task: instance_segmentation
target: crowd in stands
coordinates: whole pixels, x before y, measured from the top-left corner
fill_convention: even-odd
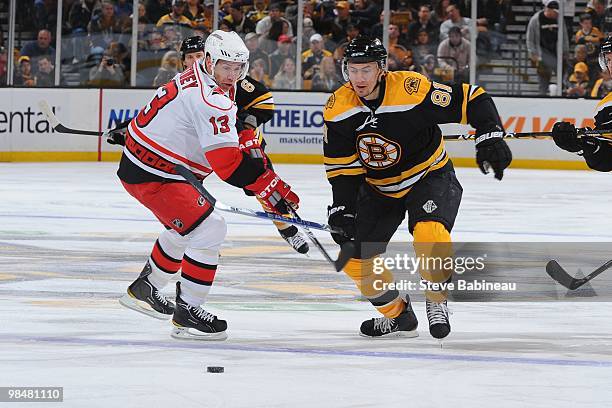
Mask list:
[[[87,86],[124,87],[129,85],[131,70],[136,70],[136,86],[155,87],[165,83],[181,69],[179,49],[181,41],[188,36],[199,35],[205,38],[213,28],[214,0],[141,0],[135,12],[131,0],[63,0],[61,65],[61,83],[65,84],[64,71],[78,74],[79,84]],[[343,82],[340,68],[344,50],[349,41],[361,34],[383,39],[383,0],[354,0],[348,1],[310,0],[303,3],[302,49],[297,49],[298,6],[295,0],[219,0],[219,28],[239,33],[250,51],[250,75],[273,89],[297,89],[300,74],[303,89],[331,91]],[[506,40],[506,26],[513,23],[511,0],[478,0],[476,44],[471,44],[467,2],[463,0],[391,0],[388,65],[390,70],[414,70],[441,82],[468,81],[470,50],[475,45],[480,64],[500,55],[502,45]],[[597,62],[600,43],[612,27],[612,12],[604,0],[591,0],[585,10],[580,10],[579,27],[576,32],[570,19],[564,38],[563,59],[565,65],[564,94],[571,97],[598,96],[612,90],[612,79],[602,74]],[[21,29],[28,28],[37,36],[16,51],[14,84],[20,86],[53,86],[55,74],[55,36],[57,0],[19,0],[18,19]],[[530,62],[536,69],[542,94],[548,93],[552,75],[556,69],[558,0],[543,0],[541,9],[529,21],[525,38]],[[137,14],[137,60],[133,65],[131,58],[133,17]],[[0,37],[0,76],[6,76],[5,35]],[[301,72],[296,72],[296,53],[301,59]]]

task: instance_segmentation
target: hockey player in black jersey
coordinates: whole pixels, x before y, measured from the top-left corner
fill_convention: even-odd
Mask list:
[[[333,203],[329,208],[329,225],[343,229],[346,235],[331,234],[335,241],[340,244],[351,238],[357,245],[358,251],[343,270],[354,280],[361,292],[383,316],[362,322],[361,335],[374,338],[387,337],[415,337],[418,323],[409,299],[387,285],[395,282],[390,270],[376,274],[373,269],[375,258],[385,252],[387,244],[408,213],[408,227],[413,236],[416,253],[431,257],[450,257],[450,235],[462,197],[462,188],[455,176],[452,163],[446,152],[438,123],[470,123],[476,130],[476,160],[483,173],[493,170],[495,177],[500,181],[512,158],[510,150],[503,139],[505,133],[495,106],[490,96],[480,87],[467,84],[449,86],[431,81],[419,73],[403,71],[386,72],[387,53],[380,40],[357,37],[346,47],[342,68],[346,83],[331,95],[324,109],[324,163],[333,194]],[[450,333],[446,291],[432,286],[426,293],[426,308],[430,332],[433,337],[444,338]],[[427,282],[440,283],[450,281],[452,271],[420,268],[421,278]]]
[[[260,126],[272,119],[274,111],[274,102],[272,93],[266,86],[247,75],[244,79],[237,83],[235,95],[235,100],[238,110],[237,128],[239,132],[241,148],[253,156],[262,158],[270,169],[273,168],[271,160],[265,153],[265,141],[261,132]],[[184,68],[190,67],[196,60],[204,57],[204,41],[200,36],[187,37],[182,43],[180,50]],[[274,223],[283,239],[289,243],[297,252],[305,254],[310,249],[304,237],[295,226],[275,221]],[[245,190],[246,195],[254,195],[250,192]]]
[[[591,137],[582,136],[578,138],[578,132],[573,123],[565,122],[557,122],[553,127],[552,133],[554,141],[559,148],[583,156],[587,165],[592,169],[604,172],[612,171],[612,139],[610,142],[604,141]],[[597,105],[595,116],[595,129],[600,130],[605,130],[612,129],[612,93],[608,93]],[[601,69],[612,74],[612,36],[608,36],[601,46],[599,57],[599,61]]]

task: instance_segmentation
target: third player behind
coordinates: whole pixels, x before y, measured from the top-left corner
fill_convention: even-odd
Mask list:
[[[451,235],[462,196],[462,188],[455,175],[452,163],[446,152],[439,124],[446,123],[469,124],[476,129],[476,162],[485,175],[491,168],[496,178],[501,180],[512,159],[511,151],[503,139],[505,134],[494,101],[481,87],[467,84],[446,85],[431,81],[420,73],[405,71],[387,72],[387,51],[379,40],[359,36],[347,45],[341,69],[347,82],[333,93],[325,106],[324,163],[333,194],[333,203],[329,208],[329,224],[346,232],[347,236],[331,234],[338,244],[353,239],[358,249],[343,271],[354,280],[361,292],[383,316],[365,321],[361,325],[360,334],[369,337],[415,337],[418,323],[409,298],[388,286],[396,280],[388,269],[379,274],[373,272],[374,259],[385,251],[389,241],[408,213],[408,228],[414,239],[415,253],[430,257],[443,256],[450,250]],[[446,290],[425,291],[429,331],[434,338],[445,338],[450,332]],[[452,271],[420,268],[422,280],[437,283],[450,281]]]

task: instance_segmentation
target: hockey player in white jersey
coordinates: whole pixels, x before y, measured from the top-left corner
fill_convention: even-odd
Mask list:
[[[151,211],[167,229],[159,235],[141,275],[129,287],[120,302],[125,306],[154,317],[166,319],[172,316],[173,327],[172,336],[176,338],[192,338],[208,340],[222,340],[226,338],[227,323],[202,308],[213,281],[217,267],[220,246],[226,234],[226,222],[198,192],[173,170],[175,162],[189,168],[201,180],[214,171],[224,181],[236,187],[249,189],[275,211],[285,214],[288,204],[296,209],[300,199],[274,171],[265,167],[263,161],[240,151],[236,127],[235,83],[248,73],[249,51],[236,33],[217,30],[206,39],[206,56],[159,89],[151,100],[129,124],[118,174],[126,191]],[[159,292],[180,269],[181,273],[176,290],[176,306]]]

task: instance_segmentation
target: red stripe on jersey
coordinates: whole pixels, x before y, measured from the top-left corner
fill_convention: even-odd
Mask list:
[[[198,77],[198,80],[201,85],[200,88],[203,101],[208,105],[216,109],[218,109],[222,111],[228,111],[232,109],[233,108],[233,104],[231,102],[229,107],[227,108],[218,107],[218,106],[212,104],[207,101],[204,95],[204,87],[205,83],[202,81],[199,70],[200,69],[196,69],[195,71]]]
[[[181,261],[172,258],[165,253],[161,247],[158,240],[156,242],[151,253],[151,257],[156,266],[166,273],[176,273],[180,269],[181,265]]]
[[[137,136],[147,143],[152,147],[161,152],[180,161],[189,166],[204,172],[211,173],[212,170],[200,164],[194,162],[176,153],[169,150],[158,144],[144,134],[133,122],[130,122],[131,129],[135,132]]]
[[[182,262],[182,274],[194,282],[206,285],[211,285],[214,279],[216,271],[217,265],[210,265],[201,263],[192,259],[185,255]]]

